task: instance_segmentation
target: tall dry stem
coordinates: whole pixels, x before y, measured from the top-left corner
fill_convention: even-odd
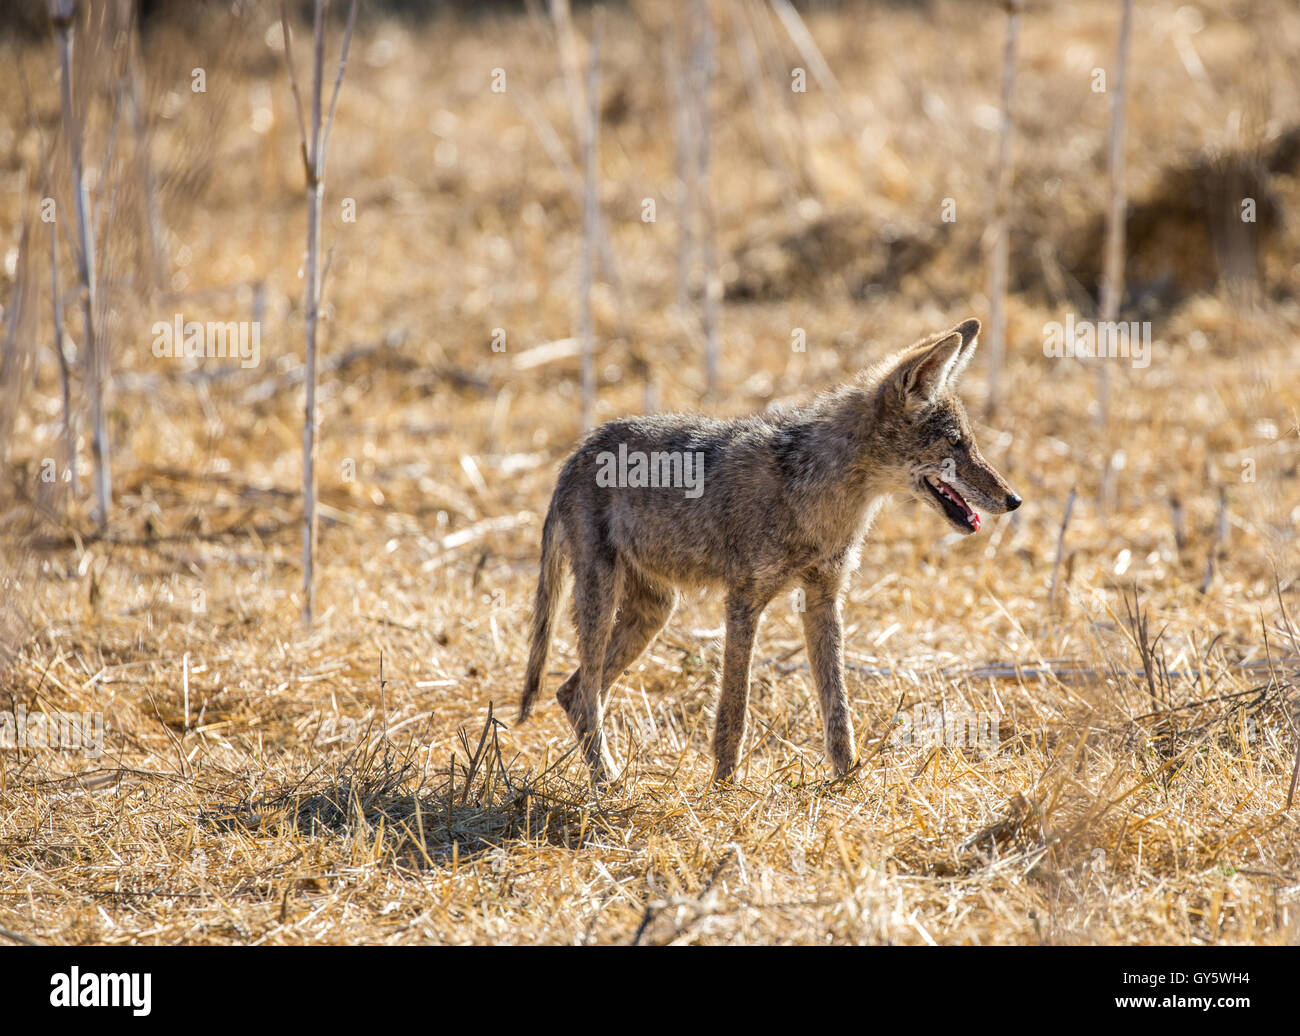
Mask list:
[[[1126,127],[1125,121],[1126,73],[1130,41],[1133,0],[1122,0],[1121,20],[1115,69],[1111,85],[1111,117],[1109,147],[1109,203],[1107,211],[1103,278],[1101,288],[1101,322],[1108,324],[1116,320],[1123,295],[1126,200],[1124,148]],[[1109,368],[1106,358],[1098,356],[1098,421],[1103,428],[1107,423],[1109,407]]]
[[[1005,302],[1008,275],[1009,251],[1008,200],[1011,162],[1010,157],[1013,128],[1012,110],[1020,24],[1024,0],[1005,0],[1007,19],[1002,65],[1001,104],[994,183],[994,214],[991,227],[990,314],[988,347],[989,363],[987,413],[990,417],[995,413],[1000,400],[1002,371],[1006,333]]]
[[[83,350],[91,412],[93,473],[95,490],[94,520],[101,531],[106,527],[111,505],[111,454],[104,397],[108,371],[105,343],[96,335],[96,281],[95,244],[91,221],[90,204],[83,163],[83,123],[74,109],[73,54],[76,7],[74,0],[50,0],[50,14],[59,48],[61,79],[62,116],[68,146],[75,202],[77,251],[75,256],[83,325]]]
[[[301,98],[292,57],[292,39],[285,4],[281,1],[281,18],[286,62],[289,70],[299,124],[307,194],[308,218],[304,297],[305,331],[305,397],[303,431],[303,621],[310,625],[314,616],[314,561],[317,538],[316,459],[317,431],[316,395],[317,381],[317,334],[321,302],[322,281],[320,256],[321,208],[327,150],[356,17],[357,0],[352,0],[328,113],[322,123],[322,95],[324,60],[324,21],[328,0],[316,0],[314,11],[313,66],[310,127],[304,124]]]

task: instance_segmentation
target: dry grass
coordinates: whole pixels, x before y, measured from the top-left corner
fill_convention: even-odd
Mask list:
[[[276,12],[253,9],[238,45],[205,52],[198,34],[160,26],[146,52],[221,84],[221,102],[152,80],[175,294],[153,300],[123,275],[113,288],[115,517],[105,538],[93,538],[83,504],[38,481],[42,457],[59,457],[58,384],[44,313],[29,331],[42,351],[13,422],[3,520],[10,664],[0,707],[104,713],[105,752],[0,751],[0,931],[39,942],[511,942],[1280,943],[1300,938],[1300,837],[1287,797],[1296,750],[1300,366],[1296,351],[1299,226],[1276,221],[1250,301],[1213,289],[1162,295],[1161,270],[1205,272],[1215,257],[1203,228],[1159,218],[1168,172],[1235,148],[1271,153],[1300,90],[1285,60],[1300,40],[1300,14],[1278,3],[1245,20],[1232,4],[1209,5],[1193,43],[1206,79],[1192,79],[1174,41],[1178,4],[1139,4],[1133,47],[1130,182],[1157,228],[1132,258],[1155,328],[1150,368],[1113,367],[1110,428],[1093,423],[1094,370],[1040,353],[1044,322],[1089,314],[1086,245],[1104,201],[1105,98],[1088,90],[1090,70],[1111,60],[1115,4],[1033,4],[1023,29],[1004,410],[978,434],[1027,502],[971,539],[948,537],[916,503],[893,504],[878,523],[846,605],[846,636],[864,764],[851,780],[827,781],[815,702],[790,601],[773,602],[759,638],[748,750],[734,791],[710,790],[708,746],[720,659],[720,602],[690,598],[615,694],[611,723],[627,780],[610,796],[591,798],[555,703],[515,728],[542,510],[578,424],[577,358],[521,366],[527,349],[573,334],[581,219],[571,180],[538,141],[542,119],[576,155],[563,81],[546,25],[519,18],[359,23],[333,137],[326,204],[327,283],[322,365],[317,625],[299,627],[301,268],[304,221],[289,84],[266,38]],[[597,285],[599,419],[641,410],[649,372],[660,407],[740,413],[832,383],[888,349],[986,308],[978,236],[987,219],[1000,25],[980,4],[819,12],[808,19],[845,96],[784,95],[793,48],[756,15],[757,42],[772,59],[772,141],[763,146],[725,18],[715,99],[715,186],[724,282],[722,397],[701,402],[703,360],[693,326],[675,316],[673,144],[660,49],[667,7],[642,2],[607,18],[603,42],[602,198],[622,288]],[[250,319],[253,280],[267,284],[260,368],[154,359],[149,328],[158,319]],[[4,240],[15,240],[38,148],[10,62],[0,62]],[[997,717],[1000,741],[985,753],[888,737],[916,707]],[[49,46],[14,42],[32,76],[38,119],[58,130]],[[1078,489],[1054,603],[1048,592],[1065,502]],[[1281,213],[1300,204],[1295,168],[1269,177]],[[770,154],[782,155],[806,200],[790,209]],[[548,688],[574,663],[567,626]],[[977,363],[964,390],[977,412],[985,373]],[[957,199],[958,223],[939,223],[945,197]],[[644,197],[658,199],[658,222],[640,222]],[[494,67],[507,68],[507,93],[489,91]],[[342,198],[357,199],[357,223],[340,220]],[[791,352],[792,329],[806,329],[808,352]]]

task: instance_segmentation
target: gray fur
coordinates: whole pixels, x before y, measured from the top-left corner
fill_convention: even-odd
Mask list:
[[[730,778],[738,763],[744,735],[751,655],[762,610],[782,590],[799,585],[805,591],[804,634],[822,711],[826,752],[836,775],[848,772],[855,763],[854,735],[843,678],[842,599],[872,520],[889,493],[908,492],[929,504],[963,534],[976,531],[951,515],[923,480],[940,477],[973,508],[1000,514],[1019,505],[1019,499],[980,453],[953,385],[975,350],[979,321],[970,320],[910,347],[808,404],[732,420],[673,414],[615,420],[594,430],[568,460],[559,477],[544,525],[533,635],[520,718],[527,718],[541,684],[567,557],[574,580],[574,606],[580,665],[557,692],[598,784],[615,772],[603,735],[603,713],[613,682],[632,664],[667,621],[678,599],[678,587],[713,586],[725,589],[726,645],[714,745],[716,781]],[[626,454],[703,455],[703,483],[696,488],[601,485],[622,445]]]

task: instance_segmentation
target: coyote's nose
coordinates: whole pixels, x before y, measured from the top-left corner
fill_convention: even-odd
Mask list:
[[[1006,499],[1006,506],[1008,511],[1014,511],[1022,504],[1022,498],[1013,492],[1007,494]]]

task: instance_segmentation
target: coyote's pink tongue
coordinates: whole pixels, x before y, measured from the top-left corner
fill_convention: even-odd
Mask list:
[[[958,492],[944,481],[935,478],[934,482],[939,492],[949,500],[956,504],[963,513],[966,521],[975,532],[981,528],[980,516],[972,509],[968,505]]]

